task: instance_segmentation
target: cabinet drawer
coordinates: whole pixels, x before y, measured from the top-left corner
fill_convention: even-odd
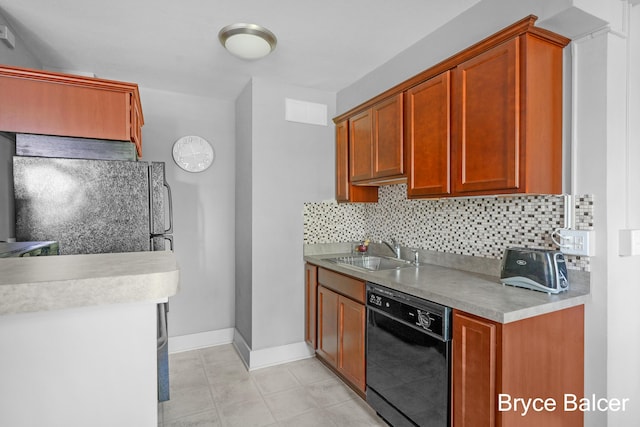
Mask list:
[[[318,284],[335,291],[354,300],[364,304],[366,300],[365,297],[365,282],[360,280],[331,271],[323,268],[318,268]]]

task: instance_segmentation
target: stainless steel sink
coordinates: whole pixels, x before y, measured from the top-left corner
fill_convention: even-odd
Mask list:
[[[346,267],[350,267],[367,271],[391,270],[396,269],[414,266],[411,262],[400,259],[381,256],[356,255],[354,256],[344,256],[327,259],[326,260]]]

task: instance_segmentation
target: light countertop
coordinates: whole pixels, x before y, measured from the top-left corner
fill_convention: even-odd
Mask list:
[[[0,259],[0,315],[28,312],[44,311],[95,305],[165,300],[177,292],[179,284],[179,269],[174,254],[168,250],[160,252],[146,252],[50,256]]]
[[[418,267],[408,267],[399,269],[367,272],[338,264],[325,260],[345,254],[318,254],[304,256],[305,261],[321,267],[384,286],[495,321],[502,323],[507,323],[583,304],[589,299],[589,283],[584,281],[582,275],[573,275],[569,272],[570,289],[566,292],[555,295],[509,286],[502,285],[498,277],[430,264],[422,264]]]

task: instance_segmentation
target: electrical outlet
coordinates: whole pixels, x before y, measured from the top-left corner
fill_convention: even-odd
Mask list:
[[[568,255],[589,256],[593,256],[592,249],[594,247],[593,238],[593,231],[587,230],[582,230],[560,229],[559,232],[561,245],[560,249],[563,253]]]
[[[624,256],[635,256],[640,255],[640,229],[624,229],[619,231],[619,255]]]

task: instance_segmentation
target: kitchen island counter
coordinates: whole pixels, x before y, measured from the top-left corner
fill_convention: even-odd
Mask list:
[[[158,426],[158,371],[157,366],[158,332],[158,303],[166,301],[178,291],[179,270],[173,252],[136,252],[130,253],[52,256],[0,259],[0,340],[2,347],[0,354],[0,395],[9,397],[0,401],[0,426],[28,427],[44,425],[87,426],[117,426],[126,425],[152,427]]]
[[[582,275],[569,271],[570,290],[560,294],[552,295],[542,292],[502,285],[498,277],[430,264],[422,264],[418,267],[412,266],[393,270],[365,271],[328,261],[328,259],[346,255],[344,254],[304,255],[305,261],[324,268],[384,286],[491,320],[502,323],[508,323],[584,304],[589,298],[589,282]]]
[[[9,258],[0,260],[0,315],[54,310],[78,307],[120,303],[165,300],[178,291],[179,269],[173,253],[168,251],[161,252],[145,252],[37,257]]]

